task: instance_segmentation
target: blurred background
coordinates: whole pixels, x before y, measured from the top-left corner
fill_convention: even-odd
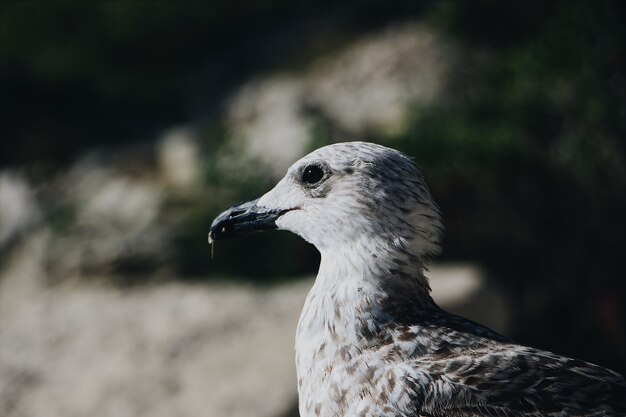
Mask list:
[[[448,309],[485,323],[523,343],[626,371],[626,140],[626,9],[622,1],[503,2],[499,1],[357,1],[322,5],[312,1],[117,1],[3,1],[0,5],[0,410],[2,416],[297,416],[292,341],[299,312],[320,260],[314,248],[288,233],[259,234],[243,240],[219,242],[212,259],[206,233],[214,216],[233,203],[254,198],[272,187],[292,162],[321,145],[348,140],[367,140],[400,149],[417,160],[445,217],[446,231],[443,251],[430,273],[435,298]]]

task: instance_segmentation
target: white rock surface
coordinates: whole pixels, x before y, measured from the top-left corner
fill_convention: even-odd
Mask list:
[[[236,154],[243,154],[249,160],[258,161],[276,178],[280,178],[291,164],[305,153],[310,144],[316,122],[350,133],[352,137],[366,140],[368,134],[400,131],[406,122],[407,111],[412,104],[427,104],[438,98],[442,90],[450,58],[449,47],[424,24],[410,22],[402,25],[395,25],[383,31],[361,39],[339,52],[321,58],[302,74],[274,74],[251,81],[234,94],[227,115],[227,123],[235,140]],[[333,140],[346,140],[346,138],[329,138]]]
[[[506,306],[503,296],[497,289],[489,285],[485,272],[476,265],[467,263],[451,263],[449,264],[437,264],[433,266],[426,272],[432,291],[432,297],[439,305],[451,312],[471,319],[487,326],[498,332],[505,334],[510,327],[509,311]]]
[[[233,154],[244,161],[238,163],[230,161],[219,168],[224,172],[230,172],[229,166],[239,168],[250,161],[259,162],[270,170],[271,174],[276,178],[283,175],[285,170],[289,166],[304,153],[310,137],[312,122],[302,112],[302,104],[306,94],[306,87],[304,81],[288,75],[274,75],[270,77],[255,81],[244,86],[234,95],[228,116],[228,123],[235,140]],[[233,168],[233,175],[238,174]]]
[[[40,265],[47,237],[45,233],[35,236],[13,255],[4,269],[0,281],[0,415],[8,417],[84,417],[195,416],[269,417],[290,415],[296,400],[296,389],[293,345],[296,325],[305,296],[312,284],[311,278],[278,287],[264,289],[227,285],[193,285],[176,283],[123,289],[100,286],[46,285],[47,273]],[[430,274],[436,299],[455,312],[468,313],[471,318],[478,318],[472,311],[492,318],[482,322],[491,325],[498,323],[498,294],[491,292],[491,302],[480,294],[487,293],[480,270],[470,265],[432,267]]]
[[[47,247],[46,265],[55,281],[96,273],[109,274],[117,272],[121,273],[120,266],[129,265],[139,265],[147,270],[156,270],[167,256],[173,224],[176,218],[171,212],[165,214],[164,203],[170,194],[153,166],[145,161],[151,150],[110,153],[95,151],[81,158],[65,172],[57,177],[47,194],[47,205],[53,207],[51,218],[62,217],[60,227],[55,225],[55,221],[50,222],[55,230]]]
[[[40,217],[40,210],[35,199],[33,191],[27,181],[19,175],[13,172],[6,172],[0,172],[0,248],[16,237],[26,229],[38,221]]]
[[[190,129],[181,127],[171,129],[165,133],[159,142],[157,152],[160,172],[166,185],[180,191],[190,190],[199,185],[200,177],[200,151],[197,143],[197,139]]]
[[[332,118],[345,129],[352,132],[391,132],[402,130],[409,105],[416,103],[425,104],[431,103],[440,93],[448,62],[448,48],[424,23],[407,23],[403,25],[396,25],[360,40],[337,56],[332,56],[318,63],[311,76],[307,92],[311,94],[307,99],[323,109],[325,114]]]
[[[293,358],[293,341],[298,315],[311,282],[307,280],[280,287],[265,289],[219,285],[210,286],[173,284],[124,290],[107,287],[66,285],[51,287],[45,286],[45,273],[23,255],[40,256],[41,245],[34,243],[15,255],[0,280],[0,415],[8,417],[151,416],[280,416],[290,409],[296,394]],[[24,290],[25,281],[32,283]]]
[[[295,397],[295,374],[291,352],[298,311],[301,307],[308,284],[301,283],[274,290],[256,291],[252,289],[171,285],[135,291],[108,290],[93,288],[59,289],[39,300],[33,300],[0,320],[0,413],[4,416],[116,416],[275,416],[285,412]]]
[[[137,230],[144,229],[153,222],[158,213],[161,200],[161,191],[154,181],[126,176],[105,170],[94,170],[85,176],[78,185],[76,194],[79,205],[79,214],[78,223],[85,225],[102,225],[106,227],[112,227]]]

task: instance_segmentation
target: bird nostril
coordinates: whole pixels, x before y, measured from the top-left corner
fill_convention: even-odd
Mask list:
[[[232,218],[240,215],[244,213],[244,210],[234,210],[229,214],[229,218]]]

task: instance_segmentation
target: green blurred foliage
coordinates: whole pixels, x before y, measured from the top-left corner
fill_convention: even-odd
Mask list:
[[[507,291],[514,311],[514,333],[524,341],[578,356],[607,357],[607,365],[626,368],[626,339],[623,324],[626,317],[626,266],[622,258],[626,243],[626,55],[625,10],[622,3],[608,1],[592,2],[551,2],[547,3],[482,1],[478,2],[442,2],[429,18],[440,31],[462,47],[444,102],[434,106],[413,108],[410,129],[386,142],[413,155],[422,167],[434,195],[443,210],[447,231],[444,252],[446,258],[477,260],[488,268],[496,284]],[[606,343],[590,344],[588,339],[611,340]]]
[[[73,157],[80,148],[147,139],[166,126],[187,121],[197,112],[214,111],[225,88],[238,82],[254,65],[255,54],[243,54],[239,49],[249,41],[251,33],[258,32],[280,12],[278,3],[251,3],[245,8],[234,2],[98,1],[4,1],[0,6],[2,41],[1,45],[3,112],[7,122],[4,126],[1,163],[48,158],[53,162]],[[226,45],[237,49],[228,52]]]
[[[546,257],[569,256],[578,260],[582,254],[572,252],[576,246],[589,255],[599,244],[609,252],[593,254],[597,261],[608,262],[614,272],[616,255],[624,246],[625,217],[620,215],[626,207],[626,58],[623,7],[614,2],[569,2],[540,6],[534,3],[515,3],[505,6],[499,2],[445,3],[432,17],[443,31],[472,46],[462,52],[450,85],[446,102],[430,108],[416,108],[413,112],[413,122],[407,132],[393,139],[396,144],[418,159],[434,188],[444,194],[438,198],[451,199],[451,210],[461,199],[474,208],[474,226],[458,232],[476,236],[451,249],[456,253],[467,247],[473,259],[489,252],[485,248],[509,240],[521,257],[536,264]],[[501,10],[495,26],[485,17]],[[605,279],[617,282],[626,274],[611,274]],[[594,270],[602,266],[591,263],[588,267]],[[490,263],[498,263],[499,254]],[[566,267],[569,262],[556,262]]]
[[[3,0],[0,4],[0,109],[4,122],[0,125],[0,166],[37,160],[55,168],[94,146],[116,146],[122,143],[151,140],[165,128],[182,123],[203,124],[219,115],[230,92],[248,78],[274,68],[297,67],[308,61],[311,54],[337,47],[357,35],[405,15],[419,15],[430,1],[402,2],[391,8],[384,8],[375,0],[321,5],[307,0],[283,1],[210,1],[112,0],[108,1],[56,0]]]

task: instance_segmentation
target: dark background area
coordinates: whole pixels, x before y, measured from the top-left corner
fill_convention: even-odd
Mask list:
[[[626,371],[626,266],[622,257],[626,249],[626,8],[620,1],[511,2],[345,2],[322,6],[314,2],[107,2],[0,2],[0,89],[2,120],[0,127],[0,167],[25,166],[35,179],[56,173],[84,151],[95,147],[118,148],[151,141],[160,130],[182,122],[198,126],[203,133],[206,189],[238,185],[235,197],[249,199],[271,186],[270,180],[241,184],[214,171],[213,150],[224,146],[230,137],[221,130],[221,112],[230,92],[250,77],[278,69],[296,72],[316,57],[339,48],[366,32],[412,18],[428,22],[440,36],[457,45],[459,66],[453,71],[445,99],[431,106],[415,105],[405,131],[368,138],[405,151],[421,165],[436,200],[442,208],[447,229],[442,260],[468,260],[485,266],[492,284],[505,292],[513,316],[511,337],[526,343]],[[233,200],[196,206],[174,241],[177,255],[172,261],[181,275],[205,279],[224,273],[261,280],[278,279],[316,270],[318,254],[296,238],[282,234],[256,237],[216,247],[220,262],[211,262],[206,247],[206,233],[212,217]]]
[[[6,117],[1,129],[0,164],[19,163],[36,158],[54,165],[77,155],[80,150],[95,145],[113,146],[131,141],[144,141],[171,124],[194,122],[205,123],[219,116],[223,101],[234,88],[253,75],[285,66],[293,68],[310,60],[312,56],[338,47],[359,34],[395,20],[422,14],[430,2],[400,2],[394,7],[381,7],[381,3],[373,1],[331,3],[322,7],[316,2],[306,1],[280,2],[274,1],[145,1],[51,1],[1,2],[2,113]]]

